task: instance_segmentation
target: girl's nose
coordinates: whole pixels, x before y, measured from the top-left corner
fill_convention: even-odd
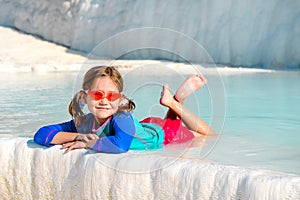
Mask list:
[[[109,102],[107,98],[105,97],[99,100],[100,105],[101,104],[108,104]]]

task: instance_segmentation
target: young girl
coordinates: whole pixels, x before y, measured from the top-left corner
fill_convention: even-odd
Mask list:
[[[205,78],[200,75],[192,75],[181,85],[174,96],[170,92],[167,85],[164,85],[161,95],[160,104],[169,108],[168,112],[165,119],[151,117],[139,122],[130,112],[135,108],[134,102],[122,94],[123,88],[123,80],[119,72],[114,67],[106,66],[92,67],[85,75],[82,86],[83,90],[79,91],[74,97],[69,106],[69,111],[74,119],[63,123],[45,126],[39,129],[33,138],[35,142],[42,145],[49,146],[60,144],[68,152],[73,149],[88,148],[101,152],[116,153],[126,152],[130,149],[149,149],[158,148],[163,144],[178,142],[184,142],[193,138],[195,133],[205,135],[214,135],[213,130],[203,121],[182,105],[185,99],[192,93],[206,84]],[[90,113],[85,115],[81,109],[82,104],[87,104]],[[182,121],[186,126],[181,126]]]

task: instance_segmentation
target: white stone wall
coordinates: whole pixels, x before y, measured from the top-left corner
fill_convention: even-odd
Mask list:
[[[149,1],[139,0],[128,0],[124,1],[114,0],[68,0],[64,1],[58,0],[39,1],[33,0],[0,0],[0,25],[14,27],[28,33],[35,34],[50,41],[65,45],[74,49],[89,52],[93,50],[97,45],[112,36],[135,28],[154,27],[160,27],[175,31],[202,46],[217,64],[269,67],[285,67],[300,68],[300,0],[255,0],[251,1],[245,0],[166,0],[162,1],[154,0]],[[154,41],[174,43],[170,53],[177,52],[178,46],[185,46],[178,38],[166,38],[164,34],[154,36],[150,33],[145,35],[136,35],[135,39],[127,40],[111,46],[105,54],[110,55],[120,48],[130,49],[130,43],[141,44],[145,41]],[[145,50],[128,55],[128,57],[138,59],[143,58],[155,58],[178,59],[181,55],[175,56],[165,55],[168,53]],[[186,46],[185,50],[187,54],[193,54],[196,50],[190,46]],[[197,62],[201,62],[202,58],[198,58]],[[140,48],[146,48],[142,44]]]
[[[1,136],[0,141],[0,154],[1,158],[0,167],[0,199],[100,199],[247,199],[251,200],[264,199],[300,199],[300,177],[296,175],[259,170],[253,170],[230,166],[219,165],[198,159],[187,159],[164,156],[154,152],[138,152],[132,151],[122,154],[105,154],[81,149],[65,153],[59,145],[49,148],[42,147],[36,144],[30,139],[26,138],[9,137]]]

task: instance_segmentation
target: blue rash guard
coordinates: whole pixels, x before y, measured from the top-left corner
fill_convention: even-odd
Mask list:
[[[93,124],[95,124],[95,118],[91,113],[86,115],[81,125],[76,127],[73,120],[63,123],[45,126],[38,130],[34,137],[34,141],[37,143],[48,147],[53,145],[51,143],[55,135],[59,132],[91,133],[98,134],[99,138],[93,148],[95,150],[100,152],[115,153],[121,153],[126,152],[130,149],[135,149],[139,150],[146,149],[153,149],[160,148],[162,145],[164,137],[164,132],[160,126],[150,123],[141,123],[130,114],[132,113],[118,113],[114,115],[108,120],[97,130],[93,130]]]

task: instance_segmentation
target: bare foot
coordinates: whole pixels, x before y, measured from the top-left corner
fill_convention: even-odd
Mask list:
[[[161,105],[168,107],[170,107],[170,106],[175,99],[174,98],[168,87],[168,85],[164,85],[163,88],[162,93],[161,91],[161,96],[160,101]]]
[[[189,96],[194,92],[204,86],[207,82],[205,78],[202,75],[198,74],[194,74],[196,75],[192,75],[187,79],[182,84],[178,89],[176,92],[175,97],[178,102],[183,103],[185,99]]]

